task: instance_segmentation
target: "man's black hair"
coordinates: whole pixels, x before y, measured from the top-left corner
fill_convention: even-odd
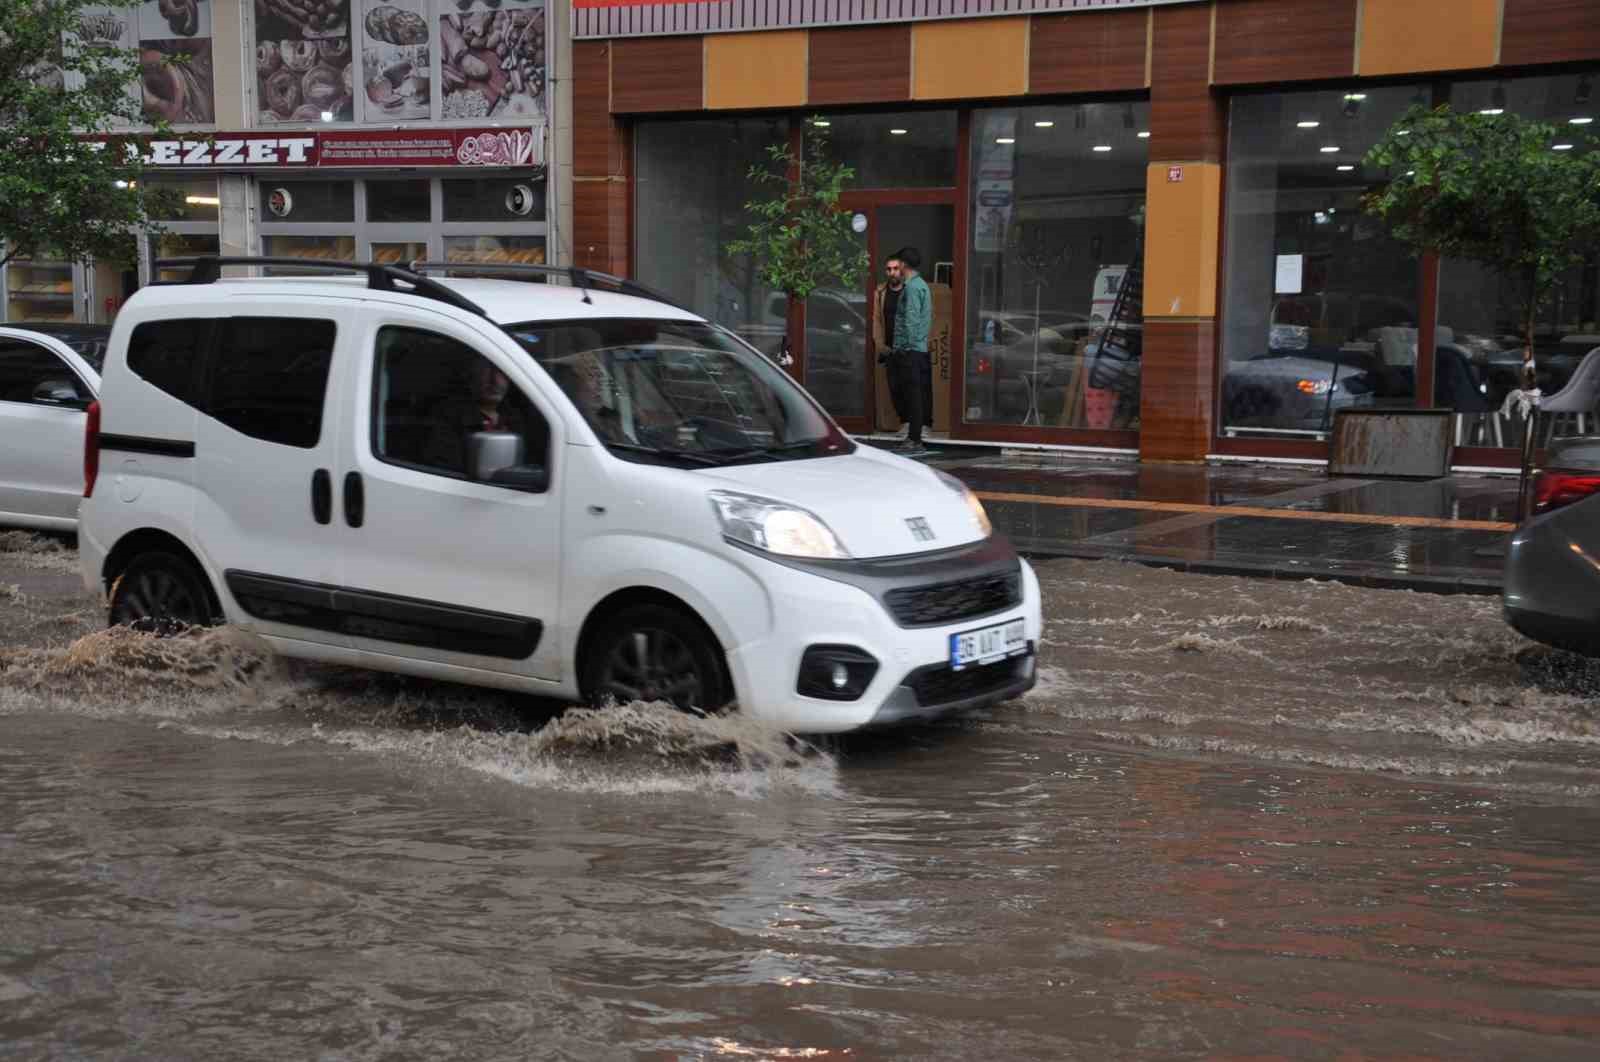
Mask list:
[[[899,259],[907,266],[914,270],[920,269],[921,261],[921,255],[915,247],[908,246],[895,253],[892,257]]]
[[[883,264],[887,265],[890,262],[902,260],[900,253],[891,253],[884,258]]]

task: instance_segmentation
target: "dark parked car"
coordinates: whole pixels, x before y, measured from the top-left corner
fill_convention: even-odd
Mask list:
[[[1504,614],[1510,625],[1528,637],[1556,647],[1591,656],[1600,656],[1600,437],[1556,439],[1533,486],[1534,513],[1515,532],[1508,551],[1503,591]]]

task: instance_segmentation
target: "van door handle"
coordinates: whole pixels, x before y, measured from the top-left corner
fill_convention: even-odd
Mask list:
[[[326,525],[331,522],[332,494],[330,473],[325,469],[316,469],[311,480],[311,502],[314,519],[319,524]]]
[[[348,525],[354,528],[360,528],[364,521],[364,482],[359,472],[351,471],[345,476],[343,488],[343,501],[345,518]]]

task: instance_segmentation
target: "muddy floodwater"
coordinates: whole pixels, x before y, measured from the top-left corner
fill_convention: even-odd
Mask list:
[[[1600,668],[1531,649],[1499,622],[1497,600],[1189,575],[1107,563],[1041,563],[1047,622],[1041,687],[1026,700],[934,727],[808,745],[740,719],[703,720],[647,706],[559,716],[499,694],[349,671],[283,666],[234,630],[163,642],[96,630],[102,612],[73,585],[70,549],[46,539],[0,535],[0,1059],[1174,1058],[1235,1056],[1595,1059],[1600,1044]]]

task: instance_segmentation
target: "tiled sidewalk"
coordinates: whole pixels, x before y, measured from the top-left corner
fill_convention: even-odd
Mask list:
[[[1314,467],[1237,465],[1207,466],[1156,465],[1055,455],[1003,456],[996,452],[938,446],[929,461],[968,482],[984,500],[994,522],[1023,550],[1036,555],[1120,559],[1196,571],[1278,578],[1328,578],[1370,586],[1407,588],[1437,593],[1498,593],[1517,492],[1515,476],[1456,476],[1422,481],[1333,479]]]

